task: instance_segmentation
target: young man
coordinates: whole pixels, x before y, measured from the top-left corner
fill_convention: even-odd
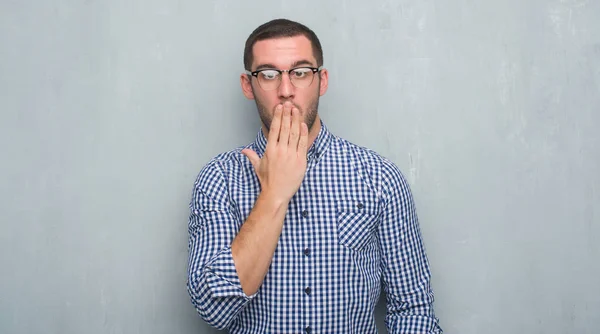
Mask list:
[[[214,327],[236,333],[377,333],[374,312],[382,283],[386,294],[387,308],[386,325],[389,333],[442,333],[432,307],[434,298],[430,283],[430,272],[421,236],[412,196],[407,183],[399,170],[392,162],[372,151],[353,144],[332,134],[318,116],[318,101],[328,88],[328,71],[323,68],[322,48],[315,33],[300,23],[279,19],[261,25],[247,39],[244,55],[245,72],[239,77],[244,95],[256,103],[262,126],[255,141],[247,146],[218,155],[202,169],[194,185],[189,224],[189,265],[188,290],[194,305],[204,320]]]

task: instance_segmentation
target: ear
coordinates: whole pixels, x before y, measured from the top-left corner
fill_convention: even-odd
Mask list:
[[[251,78],[248,74],[244,73],[243,72],[240,76],[240,82],[243,93],[247,99],[253,100],[254,99],[254,95],[252,87]]]
[[[319,72],[320,76],[320,83],[319,92],[320,96],[322,96],[326,93],[328,86],[328,73],[327,69],[324,68]]]

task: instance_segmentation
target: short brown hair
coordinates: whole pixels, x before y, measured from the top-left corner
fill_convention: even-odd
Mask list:
[[[319,39],[313,31],[304,25],[287,19],[275,19],[261,25],[252,32],[246,41],[244,52],[244,66],[246,70],[251,70],[251,66],[253,61],[253,47],[256,42],[269,39],[288,37],[294,37],[302,35],[309,39],[311,43],[313,51],[313,54],[317,62],[317,67],[323,66],[323,51]]]

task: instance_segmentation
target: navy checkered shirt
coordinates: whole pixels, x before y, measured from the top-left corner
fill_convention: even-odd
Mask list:
[[[231,244],[251,210],[260,191],[260,184],[252,165],[239,148],[216,156],[200,172],[195,183],[190,205],[189,232],[188,292],[197,311],[206,322],[217,328],[237,333],[377,333],[374,312],[382,285],[385,291],[387,310],[385,323],[389,333],[442,333],[432,307],[434,296],[430,284],[430,272],[412,196],[407,182],[395,164],[371,150],[353,144],[332,134],[323,123],[320,131],[307,156],[308,162],[305,177],[298,191],[291,199],[271,265],[261,286],[255,294],[248,296],[242,290],[231,253]],[[262,156],[266,147],[266,138],[260,130],[256,140],[247,146]]]

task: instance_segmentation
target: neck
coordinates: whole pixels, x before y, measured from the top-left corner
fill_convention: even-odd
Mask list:
[[[317,115],[311,129],[309,129],[308,140],[307,147],[310,149],[317,137],[321,129],[321,124],[320,117]]]

